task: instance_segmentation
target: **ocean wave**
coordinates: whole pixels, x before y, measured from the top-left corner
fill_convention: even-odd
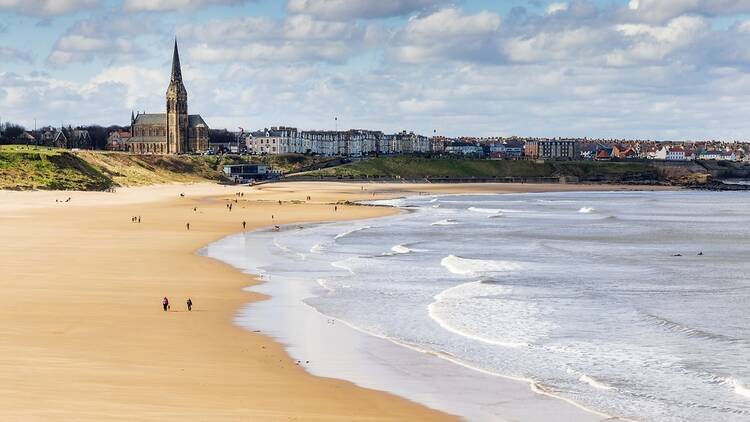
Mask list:
[[[339,234],[334,237],[334,240],[340,239],[350,235],[357,232],[369,229],[372,227],[370,226],[361,226],[363,227],[356,228]]]
[[[601,381],[595,379],[586,374],[579,372],[569,367],[565,370],[570,374],[577,376],[579,381],[583,382],[597,389],[606,390],[610,390],[615,388]]]
[[[737,394],[749,399],[750,399],[750,389],[744,383],[737,379],[733,378],[728,378],[726,383],[733,387],[733,391]]]
[[[358,258],[348,258],[340,261],[331,262],[331,266],[334,266],[333,267],[345,270],[354,275],[356,274],[352,267],[348,264]]]
[[[478,281],[474,281],[447,289],[434,297],[434,301],[428,307],[428,315],[444,329],[460,336],[477,341],[498,346],[513,348],[529,347],[536,339],[547,336],[553,325],[537,317],[540,313],[537,305],[533,303],[503,298],[512,292],[512,287]]]
[[[508,272],[522,270],[522,267],[519,263],[510,261],[500,261],[462,258],[454,255],[450,255],[441,259],[441,265],[454,274],[474,277],[485,273]]]
[[[581,213],[592,213],[596,211],[596,209],[592,207],[581,207],[578,212]]]
[[[407,245],[399,244],[401,245],[392,246],[391,251],[397,254],[407,254],[412,252],[413,250],[406,246]]]
[[[460,224],[458,221],[450,219],[446,219],[431,223],[432,226],[439,226],[456,225]]]
[[[316,279],[317,284],[321,287],[326,290],[330,293],[332,293],[336,290],[335,289],[329,286],[327,280],[323,279]]]
[[[311,246],[310,252],[313,253],[318,253],[322,251],[324,247],[324,245],[322,244],[317,244],[312,247]]]
[[[716,333],[709,332],[701,329],[688,326],[679,323],[659,316],[647,313],[641,313],[642,316],[649,322],[659,327],[671,332],[684,335],[688,337],[731,343],[741,342],[742,340]]]
[[[474,212],[478,213],[493,214],[498,214],[504,211],[501,209],[486,208],[474,207],[469,207],[468,210]]]

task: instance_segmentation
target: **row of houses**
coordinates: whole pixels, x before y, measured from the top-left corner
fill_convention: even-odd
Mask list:
[[[60,128],[46,127],[32,131],[25,131],[16,137],[14,142],[19,144],[45,146],[49,147],[73,149],[88,149],[93,148],[93,143],[90,134],[87,130],[69,127]]]
[[[337,156],[356,157],[374,154],[403,154],[432,152],[431,143],[429,138],[406,131],[395,134],[385,134],[380,131],[376,131],[356,129],[344,131],[300,131],[295,128],[285,127],[272,127],[272,128],[254,132],[241,136],[242,140],[238,145],[244,145],[248,153],[255,154],[286,154],[290,153],[313,154],[325,156]]]
[[[464,137],[452,138],[437,136],[430,138],[406,131],[394,134],[386,134],[381,131],[356,129],[340,131],[299,130],[293,127],[278,126],[251,132],[228,132],[218,140],[212,140],[209,145],[214,152],[224,151],[239,152],[260,155],[270,155],[294,153],[327,156],[357,157],[378,154],[390,155],[418,153],[432,153],[477,158],[504,159],[581,160],[609,161],[614,160],[653,160],[676,161],[706,160],[729,161],[750,160],[750,151],[741,143],[701,142],[687,142],[681,143],[629,140],[598,140],[557,138],[553,139],[539,138]],[[129,131],[119,130],[110,133],[107,143],[107,149],[125,151],[131,135]],[[52,129],[45,132],[44,140],[52,145],[62,145],[69,141]]]
[[[684,161],[704,160],[725,161],[738,161],[745,158],[750,158],[742,148],[736,149],[728,145],[713,145],[707,146],[679,144],[654,144],[645,145],[617,144],[611,145],[603,144],[585,145],[581,150],[581,158],[601,161],[618,160],[645,160]]]

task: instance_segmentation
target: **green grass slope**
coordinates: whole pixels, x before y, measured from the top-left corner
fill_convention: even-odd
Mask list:
[[[212,181],[221,182],[226,180],[223,174],[223,166],[228,164],[263,163],[270,165],[274,170],[284,173],[302,170],[329,160],[292,154],[287,155],[254,157],[244,156],[192,156],[138,155],[116,152],[86,151],[76,151],[30,146],[0,146],[0,189],[25,190],[37,189],[48,190],[104,190],[117,186],[138,186],[169,183],[190,183]]]
[[[576,177],[583,180],[659,180],[658,171],[648,163],[634,162],[621,163],[584,161],[562,162],[540,162],[528,160],[513,161],[509,160],[438,159],[408,156],[381,157],[308,173],[305,176],[339,178],[388,178],[419,179],[428,177],[437,178],[484,178],[507,177],[534,178],[559,177],[563,176]]]
[[[64,190],[106,190],[113,185],[113,181],[97,168],[86,161],[67,151],[49,149],[2,146],[0,150],[0,189],[26,190],[31,189]]]

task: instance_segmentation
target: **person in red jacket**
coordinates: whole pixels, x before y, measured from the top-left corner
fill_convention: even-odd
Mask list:
[[[169,308],[169,301],[167,297],[165,296],[162,301],[163,309],[165,311],[167,311]]]

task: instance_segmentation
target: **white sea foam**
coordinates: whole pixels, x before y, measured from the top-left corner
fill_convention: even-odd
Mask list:
[[[466,338],[493,345],[512,348],[528,347],[537,339],[547,336],[552,328],[552,324],[538,317],[540,311],[537,304],[502,298],[512,293],[512,287],[491,283],[477,282],[466,283],[447,289],[434,297],[434,301],[428,307],[428,315],[444,329]]]
[[[467,209],[473,212],[491,214],[498,214],[502,212],[504,210],[500,209],[486,208],[475,207],[471,207]]]
[[[431,223],[432,226],[441,226],[456,225],[461,224],[455,220],[449,219],[445,219],[443,220],[442,220]]]
[[[579,209],[579,213],[592,213],[596,211],[595,208],[591,207],[583,207]]]
[[[372,227],[370,226],[361,226],[363,227],[356,228],[339,234],[334,237],[335,240],[338,239],[345,237],[357,232],[369,229]]]
[[[507,272],[520,270],[522,267],[519,263],[510,261],[501,261],[473,259],[462,258],[454,255],[449,255],[441,260],[441,265],[454,274],[474,277],[486,273]]]
[[[392,246],[391,251],[397,254],[407,254],[412,252],[413,250],[408,247],[405,245],[401,244],[401,245]]]
[[[344,260],[332,262],[331,265],[333,267],[345,270],[354,275],[356,274],[354,270],[352,269],[350,265],[351,261],[356,258],[349,258]]]
[[[322,245],[324,244],[315,244],[310,250],[311,253],[318,253],[322,251],[324,246]]]
[[[739,380],[734,378],[730,378],[726,380],[728,384],[733,387],[733,391],[737,394],[749,399],[750,399],[750,388],[745,384]]]
[[[330,293],[332,293],[336,290],[334,288],[330,287],[326,279],[316,279],[316,281],[320,286],[321,287],[329,292]]]

